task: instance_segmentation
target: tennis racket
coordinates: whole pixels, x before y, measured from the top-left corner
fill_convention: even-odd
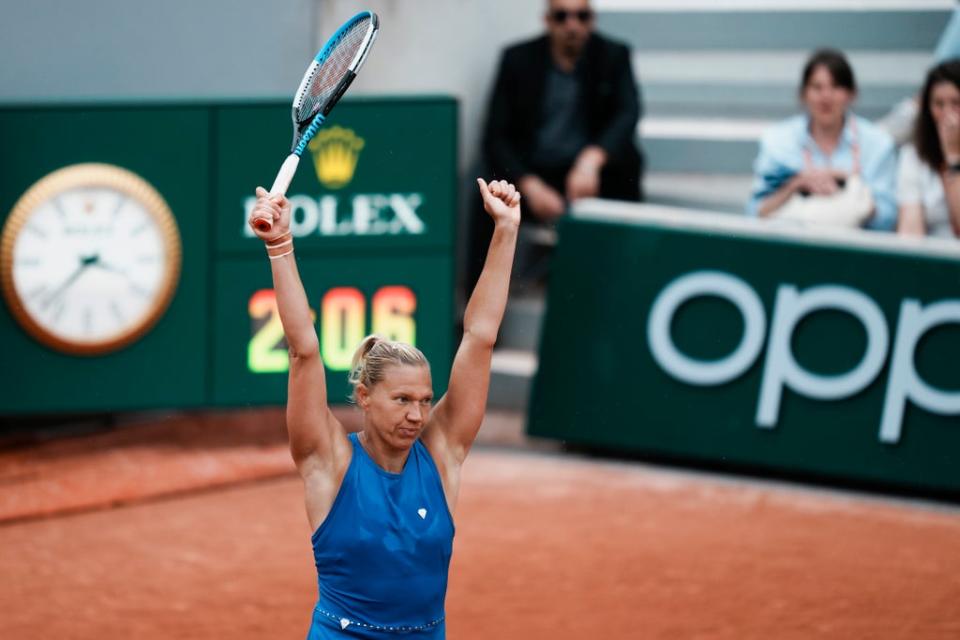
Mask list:
[[[284,195],[298,167],[301,155],[330,112],[347,90],[364,62],[378,33],[379,21],[378,16],[368,10],[354,15],[334,33],[315,57],[306,71],[295,95],[292,107],[293,139],[291,152],[282,165],[270,190],[271,195]],[[259,231],[266,232],[272,228],[272,220],[259,218],[253,221]]]

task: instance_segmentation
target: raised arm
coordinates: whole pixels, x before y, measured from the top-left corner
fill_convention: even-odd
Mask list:
[[[493,219],[495,227],[483,269],[465,310],[463,337],[454,360],[447,392],[435,408],[430,426],[439,433],[431,434],[450,464],[457,465],[463,462],[478,432],[484,415],[488,391],[492,352],[495,344],[505,308],[520,219],[520,194],[513,185],[503,181],[493,181],[489,185],[481,179],[477,179],[485,209]]]
[[[289,350],[290,361],[287,410],[287,426],[291,455],[303,475],[319,467],[330,467],[336,447],[344,438],[344,430],[327,406],[325,375],[313,318],[297,268],[290,229],[291,206],[284,196],[270,196],[264,188],[257,188],[257,200],[250,219],[254,233],[264,241],[270,261],[278,310]],[[256,218],[268,218],[274,222],[271,230],[265,233],[258,230],[252,223]]]

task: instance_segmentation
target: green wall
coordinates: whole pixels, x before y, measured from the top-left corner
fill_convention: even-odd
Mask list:
[[[160,321],[147,335],[125,349],[99,357],[77,357],[56,352],[35,341],[15,321],[5,303],[0,306],[0,335],[5,343],[0,371],[0,414],[40,413],[283,403],[286,381],[282,341],[272,340],[270,307],[261,291],[271,288],[270,269],[260,241],[245,232],[246,208],[256,185],[269,186],[290,148],[290,106],[279,102],[94,106],[23,106],[0,108],[0,213],[4,220],[19,197],[35,182],[56,169],[82,162],[103,162],[129,169],[152,184],[167,201],[177,221],[183,247],[182,270],[175,297]],[[443,393],[452,357],[457,105],[450,97],[345,100],[322,131],[340,127],[363,141],[350,182],[344,185],[320,184],[312,153],[305,153],[288,195],[297,206],[297,257],[311,304],[318,312],[318,330],[336,359],[353,346],[344,343],[376,327],[401,337],[412,335],[433,364],[436,392]],[[346,399],[345,370],[328,371],[331,400]]]
[[[675,224],[642,219],[632,223],[577,218],[563,221],[552,275],[528,426],[529,433],[613,450],[938,490],[960,491],[960,259],[943,255],[921,255],[870,245],[850,246],[753,231],[725,231],[680,220]],[[944,316],[910,344],[910,323],[900,315],[914,301],[926,310],[939,309]],[[679,296],[657,335],[654,308],[669,311],[668,294],[711,278],[722,280],[720,290],[706,286],[697,295]],[[749,324],[759,341],[743,346],[744,360],[724,374],[719,368],[738,351]],[[938,408],[915,392],[905,399],[897,390],[903,385],[935,390],[946,403]],[[740,284],[743,299],[753,299],[754,312],[743,312],[731,299],[731,282]],[[810,312],[790,314],[790,291],[811,302]],[[813,303],[820,295],[839,297],[839,308]],[[877,360],[865,362],[871,335]],[[673,352],[658,355],[653,346],[673,345]],[[855,378],[858,370],[864,375],[844,391],[845,377]],[[692,373],[679,366],[677,354],[686,359]],[[904,348],[894,357],[898,338]]]

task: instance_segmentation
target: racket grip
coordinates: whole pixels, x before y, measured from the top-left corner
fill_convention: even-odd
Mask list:
[[[299,164],[300,157],[294,154],[290,154],[283,163],[270,190],[270,195],[285,195]],[[253,222],[260,232],[269,232],[272,227],[272,221],[265,218],[259,218]]]
[[[285,195],[288,188],[297,169],[300,159],[299,155],[290,154],[286,159],[280,169],[270,190],[270,195]]]

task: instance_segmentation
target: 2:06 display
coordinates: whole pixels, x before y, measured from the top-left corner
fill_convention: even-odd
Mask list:
[[[416,345],[416,320],[414,316],[417,306],[417,298],[409,287],[397,285],[380,287],[370,298],[370,323],[368,331],[367,318],[367,298],[358,288],[345,286],[328,289],[321,299],[319,332],[321,355],[327,368],[333,371],[345,371],[349,369],[354,349],[367,333],[378,333],[390,339]],[[289,367],[288,353],[276,304],[275,293],[271,288],[254,292],[249,301],[248,310],[251,322],[251,337],[248,344],[247,366],[250,371],[257,374],[286,372]]]

